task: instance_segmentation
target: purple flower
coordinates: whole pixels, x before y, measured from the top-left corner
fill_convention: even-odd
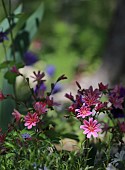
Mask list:
[[[38,58],[36,54],[30,51],[28,51],[24,54],[23,58],[26,65],[29,66],[35,64],[38,60]]]
[[[62,87],[60,83],[58,83],[56,84],[55,85],[53,90],[52,93],[53,94],[60,92],[62,89]]]
[[[37,94],[42,91],[46,91],[47,88],[44,82],[43,81],[39,87],[37,84],[34,90],[35,94]]]
[[[8,40],[7,33],[2,31],[0,31],[0,42],[1,44],[4,40]]]
[[[45,80],[43,80],[43,79],[45,75],[45,73],[43,72],[41,73],[40,71],[36,72],[34,70],[33,74],[35,75],[30,77],[34,79],[35,80],[32,82],[37,82],[39,84],[43,83]]]
[[[51,77],[53,77],[55,73],[55,66],[53,65],[48,65],[45,70],[46,70],[46,73]]]
[[[27,133],[25,133],[21,135],[23,139],[26,139],[31,138],[31,135]]]

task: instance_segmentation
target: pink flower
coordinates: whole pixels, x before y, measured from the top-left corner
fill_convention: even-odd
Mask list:
[[[52,108],[54,106],[59,106],[60,104],[59,103],[54,101],[53,97],[49,98],[51,97],[49,96],[46,97],[46,102],[48,106],[48,107]]]
[[[84,95],[83,100],[88,106],[92,106],[95,105],[99,102],[100,94],[99,90],[97,89],[93,90],[93,88],[91,85],[88,90],[87,88],[85,91],[85,97]]]
[[[100,91],[104,91],[108,89],[108,84],[106,85],[105,86],[102,82],[98,84],[99,88]]]
[[[97,97],[89,95],[87,96],[85,96],[84,101],[88,106],[92,106],[97,104],[99,101],[98,102]]]
[[[95,109],[97,112],[102,110],[105,109],[103,110],[108,110],[109,108],[107,106],[108,103],[107,102],[101,103],[103,102],[99,102],[95,107]]]
[[[70,107],[69,105],[68,111],[71,112],[75,113],[76,107],[77,109],[77,104],[73,103]]]
[[[36,102],[34,106],[34,108],[38,114],[42,114],[46,113],[48,109],[45,107],[47,106],[46,103],[42,102]]]
[[[15,108],[14,111],[12,114],[15,118],[16,120],[17,123],[20,119],[21,117],[21,115]]]
[[[17,75],[21,75],[22,77],[22,75],[19,71],[17,67],[14,65],[11,69],[10,71],[17,74]]]
[[[33,127],[31,126],[36,126],[36,123],[40,122],[39,121],[39,119],[37,113],[32,114],[29,112],[28,111],[28,115],[26,115],[24,119],[25,119],[25,124],[23,125],[27,126],[28,129],[31,129]]]
[[[93,120],[93,118],[89,118],[89,121],[85,120],[83,121],[84,125],[81,125],[80,128],[86,130],[82,133],[85,134],[87,134],[87,138],[91,138],[91,135],[94,135],[92,136],[96,138],[97,137],[98,137],[97,131],[98,132],[100,132],[101,131],[100,124],[97,123],[97,120]]]
[[[4,100],[6,98],[3,94],[1,90],[0,92],[0,101]]]
[[[83,104],[83,106],[79,109],[75,109],[75,112],[78,112],[77,117],[80,117],[85,118],[87,116],[91,115],[93,113],[89,110],[91,109]]]

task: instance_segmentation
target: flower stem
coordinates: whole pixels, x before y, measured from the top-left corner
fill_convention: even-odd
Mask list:
[[[11,0],[9,0],[9,9],[8,13],[5,5],[5,1],[3,0],[2,0],[2,4],[6,18],[7,18],[9,25],[10,35],[11,39],[12,49],[13,61],[15,62],[16,61],[15,52],[14,39],[12,29],[12,25],[11,10]],[[15,97],[15,99],[17,99],[16,90],[16,82],[14,82],[13,86],[13,90]],[[4,47],[4,51],[6,56],[6,61],[7,59],[7,54],[5,49]],[[16,106],[16,109],[18,107],[17,102],[15,102]]]
[[[15,56],[15,54],[14,41],[12,29],[11,18],[11,0],[9,0],[9,14],[8,14],[5,4],[4,0],[2,0],[3,10],[4,8],[5,15],[8,21],[10,29],[10,34],[12,45],[12,50],[13,58],[14,62],[16,57]]]
[[[5,60],[8,61],[7,56],[6,46],[5,45],[3,40],[3,44],[2,42],[4,51],[5,56]]]

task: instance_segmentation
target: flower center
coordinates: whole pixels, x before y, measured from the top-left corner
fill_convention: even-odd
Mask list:
[[[86,113],[86,111],[84,110],[82,110],[82,114],[85,115]]]
[[[86,115],[87,111],[86,107],[85,109],[84,107],[81,111],[82,114],[85,115]]]
[[[94,127],[92,126],[91,125],[88,129],[92,132],[94,131]]]

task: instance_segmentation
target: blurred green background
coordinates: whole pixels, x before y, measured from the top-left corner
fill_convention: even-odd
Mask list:
[[[21,2],[23,3],[24,15],[28,15],[32,13],[39,5],[42,1],[44,4],[44,15],[38,32],[34,39],[35,42],[39,43],[40,46],[38,50],[31,46],[32,50],[34,50],[38,55],[40,60],[44,61],[48,64],[53,64],[56,68],[56,76],[59,76],[61,74],[65,74],[68,76],[69,80],[73,78],[74,74],[78,73],[82,71],[91,71],[97,69],[100,62],[101,56],[103,52],[107,35],[107,31],[109,27],[114,9],[115,9],[116,1],[114,0],[107,1],[103,0],[42,0],[37,0],[33,1],[29,0],[25,0]],[[12,6],[13,10],[21,1],[19,1],[12,0]],[[0,21],[4,16],[4,12],[0,3]],[[3,56],[1,54],[1,60],[3,60]]]
[[[44,60],[48,63],[56,66],[58,75],[65,73],[69,78],[73,78],[75,71],[78,72],[81,66],[81,71],[91,71],[97,69],[103,50],[105,46],[106,37],[108,28],[111,21],[113,10],[115,6],[115,1],[113,0],[107,1],[101,0],[62,0],[45,0],[44,5],[45,11],[43,19],[39,32],[35,38],[40,38],[42,44],[42,48],[40,52],[40,58]],[[26,11],[31,10],[33,5],[35,9],[35,1],[30,8],[28,1],[25,5]],[[31,6],[31,1],[30,4]]]

